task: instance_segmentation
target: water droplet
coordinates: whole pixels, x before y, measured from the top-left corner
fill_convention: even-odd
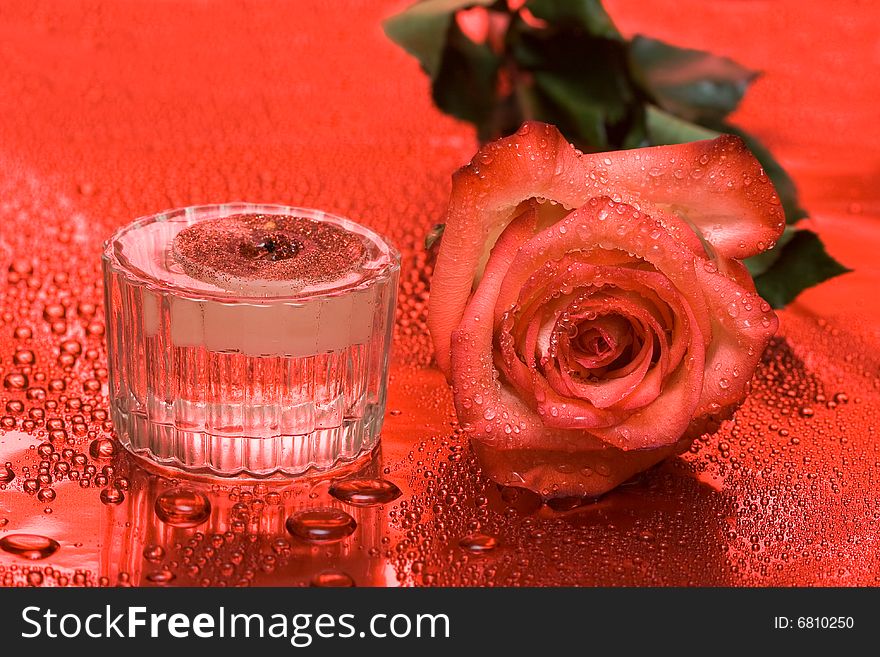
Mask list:
[[[165,554],[165,549],[161,545],[151,544],[144,547],[143,552],[143,556],[147,561],[156,562],[161,561]]]
[[[4,378],[4,387],[9,390],[21,390],[27,388],[29,384],[28,378],[23,374],[14,372],[7,374]]]
[[[52,501],[56,498],[56,493],[54,489],[50,488],[41,488],[37,494],[37,498],[42,502],[47,503]]]
[[[33,351],[24,349],[20,349],[15,352],[13,356],[13,362],[15,365],[24,366],[33,365],[36,358]]]
[[[101,502],[106,505],[117,505],[124,501],[125,497],[122,491],[115,487],[111,487],[102,490],[99,497]]]
[[[340,509],[324,508],[301,511],[289,517],[286,522],[286,529],[292,535],[307,541],[316,542],[333,542],[341,540],[349,536],[355,531],[357,524],[353,517]]]
[[[100,459],[109,458],[116,454],[118,450],[116,444],[113,440],[106,438],[99,438],[92,441],[89,446],[89,453],[93,459]]]
[[[459,542],[459,546],[463,549],[474,554],[482,554],[490,552],[496,549],[499,544],[497,538],[484,534],[473,534],[462,538]]]
[[[146,579],[152,583],[161,584],[166,584],[176,579],[176,575],[167,568],[165,568],[146,574]]]
[[[353,506],[369,506],[385,504],[389,503],[400,497],[402,493],[398,486],[392,482],[384,479],[362,478],[352,478],[333,482],[329,489],[329,494],[339,500]]]
[[[155,511],[160,520],[172,526],[185,528],[194,527],[207,521],[211,512],[211,504],[207,497],[199,492],[181,487],[171,489],[158,496],[155,503]]]
[[[338,570],[330,569],[318,573],[311,579],[310,584],[313,587],[327,588],[340,587],[355,587],[355,580],[349,574]]]
[[[4,465],[0,467],[0,484],[6,484],[10,482],[15,478],[15,474],[11,467]]]
[[[60,544],[53,539],[39,535],[31,534],[11,534],[0,539],[0,549],[12,554],[31,560],[37,560],[44,559],[52,555],[60,548]]]

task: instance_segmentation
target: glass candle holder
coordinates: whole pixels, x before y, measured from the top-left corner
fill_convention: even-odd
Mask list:
[[[119,440],[129,450],[167,465],[222,475],[297,475],[351,461],[376,447],[384,415],[388,365],[400,263],[398,252],[378,234],[349,220],[316,210],[282,206],[237,203],[172,210],[140,219],[116,232],[106,243],[102,257],[107,325],[111,410]]]

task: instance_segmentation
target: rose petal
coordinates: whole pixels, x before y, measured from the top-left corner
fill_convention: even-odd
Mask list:
[[[508,226],[493,248],[486,274],[467,307],[465,316],[452,337],[451,353],[454,397],[457,415],[463,426],[469,428],[473,435],[490,440],[497,439],[504,435],[502,424],[509,428],[512,435],[524,431],[542,431],[539,418],[512,395],[497,380],[493,357],[493,321],[495,300],[508,263],[519,246],[533,234],[538,214],[533,207],[527,209]]]
[[[625,452],[609,446],[587,446],[583,432],[555,430],[535,434],[529,441],[516,446],[474,439],[472,444],[484,474],[501,484],[528,488],[546,497],[598,497],[634,476],[682,450],[686,445],[679,443],[655,450]]]
[[[449,376],[451,371],[450,336],[460,322],[479,267],[492,244],[512,218],[516,207],[529,198],[552,199],[570,208],[579,207],[589,199],[603,194],[639,204],[647,210],[662,208],[679,214],[720,257],[746,258],[767,248],[780,236],[784,223],[777,195],[755,159],[738,138],[726,136],[711,141],[580,156],[554,127],[529,121],[514,136],[491,143],[479,151],[470,164],[455,173],[445,231],[433,277],[428,320],[439,367]],[[667,217],[664,229],[694,250],[680,222]]]
[[[665,288],[675,287],[675,296],[680,295],[688,302],[707,345],[711,332],[711,321],[695,270],[697,266],[704,268],[705,259],[698,259],[690,250],[678,243],[659,221],[642,213],[627,205],[616,203],[607,198],[593,199],[558,223],[542,231],[522,246],[506,273],[500,290],[496,313],[508,309],[516,304],[522,290],[528,290],[541,286],[530,281],[534,277],[558,275],[552,272],[553,266],[547,262],[561,261],[570,253],[577,253],[584,243],[613,252],[622,251],[631,253],[664,275],[671,284],[662,285],[659,280],[655,283]],[[639,276],[638,269],[633,269],[632,280]]]
[[[600,380],[594,382],[574,380],[563,367],[559,368],[561,378],[566,382],[572,396],[586,400],[598,408],[608,408],[613,406],[618,410],[626,410],[643,406],[653,400],[659,393],[661,380],[668,367],[668,349],[663,329],[643,307],[618,299],[609,299],[611,309],[628,312],[641,323],[643,332],[646,337],[640,350],[624,368],[606,372]],[[654,334],[658,339],[659,353],[657,363],[653,365],[652,358],[654,351]]]
[[[759,163],[740,137],[723,135],[716,139],[677,145],[662,146],[621,152],[621,157],[612,158],[607,170],[609,188],[618,192],[622,201],[630,203],[641,201],[649,204],[640,208],[651,214],[651,207],[659,207],[681,218],[691,225],[701,238],[723,257],[742,259],[763,252],[779,238],[785,226],[784,216],[778,195]],[[640,184],[634,188],[636,179]]]
[[[768,342],[778,329],[778,320],[768,304],[754,292],[744,288],[736,281],[723,275],[698,268],[706,305],[712,318],[712,340],[706,356],[706,370],[703,392],[700,405],[694,414],[718,413],[730,406],[740,403],[747,392],[750,380]]]

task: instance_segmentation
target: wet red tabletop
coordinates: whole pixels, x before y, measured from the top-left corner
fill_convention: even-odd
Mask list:
[[[473,130],[436,111],[418,65],[384,37],[379,23],[407,2],[22,2],[10,0],[0,10],[0,486],[0,582],[4,585],[634,585],[875,585],[879,582],[880,454],[876,429],[880,412],[880,267],[875,256],[880,248],[880,133],[876,130],[877,8],[855,0],[833,5],[785,1],[644,3],[628,0],[606,2],[622,29],[724,54],[763,72],[734,119],[766,142],[797,180],[810,220],[834,256],[855,271],[809,291],[781,314],[781,329],[756,372],[752,395],[721,431],[597,501],[557,500],[549,507],[527,491],[499,487],[484,478],[456,424],[446,383],[432,364],[424,317],[431,263],[422,246],[425,234],[441,217],[452,174],[477,148]],[[389,235],[404,254],[388,406],[380,451],[354,467],[358,476],[391,481],[401,490],[375,484],[330,489],[331,479],[249,482],[189,478],[148,467],[117,449],[108,417],[106,357],[99,256],[102,241],[124,222],[168,208],[234,200],[316,207],[352,218]]]

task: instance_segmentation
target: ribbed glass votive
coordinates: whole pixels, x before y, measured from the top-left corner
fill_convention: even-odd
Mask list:
[[[399,253],[377,233],[350,221],[314,209],[235,203],[174,210],[140,219],[116,232],[104,247],[103,265],[113,421],[121,442],[132,451],[166,464],[224,475],[300,474],[354,460],[377,444],[385,407],[388,363],[399,272]]]

